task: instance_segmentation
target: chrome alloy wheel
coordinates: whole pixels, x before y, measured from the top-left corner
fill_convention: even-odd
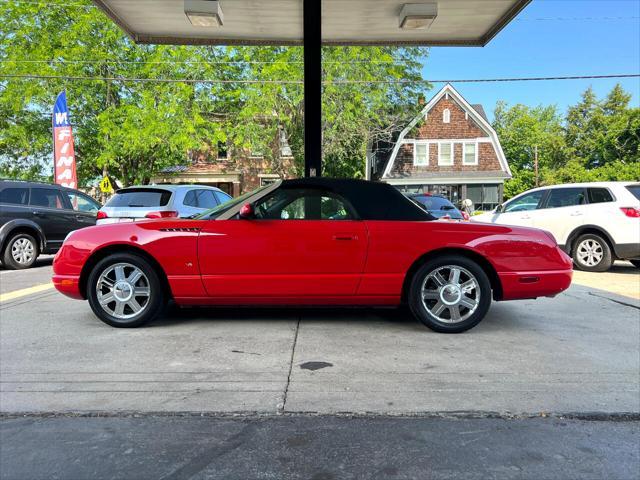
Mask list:
[[[118,319],[126,320],[136,316],[146,309],[149,303],[151,293],[149,280],[140,268],[130,263],[117,263],[104,270],[97,281],[96,290],[98,303],[105,312]]]
[[[478,282],[474,275],[466,269],[455,265],[447,265],[436,268],[426,276],[421,288],[422,296],[422,303],[428,314],[438,321],[445,323],[458,323],[466,320],[475,312],[479,305],[481,293]]]
[[[577,248],[577,256],[581,264],[589,267],[593,267],[599,264],[602,260],[604,256],[604,251],[602,245],[598,241],[591,238],[587,238],[580,243]]]
[[[33,260],[35,253],[35,247],[31,240],[23,237],[18,239],[12,243],[11,248],[11,254],[13,259],[18,263],[22,265],[27,265]]]

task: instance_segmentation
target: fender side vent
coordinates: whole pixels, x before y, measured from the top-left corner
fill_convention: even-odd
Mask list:
[[[201,228],[193,227],[179,227],[177,228],[161,228],[160,231],[165,232],[199,232]]]

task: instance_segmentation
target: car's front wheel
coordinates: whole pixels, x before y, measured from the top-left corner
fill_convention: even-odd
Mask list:
[[[5,246],[2,257],[3,263],[7,269],[23,269],[30,268],[35,262],[39,254],[37,241],[33,236],[26,233],[17,233],[8,240]]]
[[[584,234],[579,237],[576,242],[573,251],[573,258],[575,266],[581,270],[593,272],[602,272],[606,271],[611,267],[613,260],[611,250],[606,240],[600,236],[595,234]]]
[[[409,293],[409,304],[413,313],[419,321],[434,331],[446,333],[459,333],[467,330],[478,324],[485,316],[490,306],[492,293],[490,282],[485,272],[477,263],[463,256],[447,255],[427,262],[417,271],[412,280]]]
[[[88,279],[87,292],[89,303],[94,313],[104,322],[112,326],[126,328],[137,327],[149,322],[157,317],[165,303],[165,296],[159,276],[153,266],[143,258],[137,255],[127,254],[114,254],[102,259],[93,269]]]

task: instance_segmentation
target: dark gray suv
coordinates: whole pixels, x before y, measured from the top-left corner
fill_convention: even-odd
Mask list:
[[[84,193],[57,185],[33,182],[6,180],[0,180],[0,258],[5,267],[11,269],[22,269],[31,267],[40,254],[51,254],[57,252],[69,232],[95,224],[100,204]]]

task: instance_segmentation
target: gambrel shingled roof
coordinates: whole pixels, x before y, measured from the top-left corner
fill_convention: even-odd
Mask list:
[[[504,172],[506,172],[508,177],[512,176],[508,163],[501,146],[496,132],[489,122],[482,106],[469,104],[455,88],[450,84],[446,84],[425,106],[420,112],[406,127],[399,136],[381,179],[389,178],[392,170],[399,150],[406,136],[419,121],[423,119],[434,106],[446,95],[453,99],[487,134],[493,142],[496,150],[497,157]]]

